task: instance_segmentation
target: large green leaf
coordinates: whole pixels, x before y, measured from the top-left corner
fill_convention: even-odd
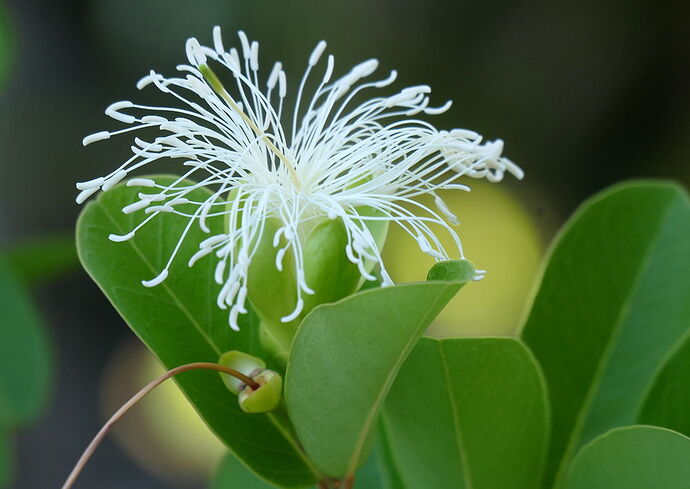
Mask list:
[[[286,398],[290,414],[301,441],[307,452],[323,472],[336,478],[352,473],[367,454],[371,430],[376,427],[377,415],[401,365],[432,320],[455,294],[474,275],[474,268],[469,262],[465,262],[458,280],[403,284],[389,287],[369,289],[332,304],[319,306],[306,317],[294,340],[286,380]]]
[[[214,262],[202,259],[191,268],[187,266],[188,259],[198,248],[198,239],[187,239],[181,246],[178,258],[173,262],[168,279],[154,288],[143,287],[140,281],[153,278],[162,270],[188,219],[171,214],[162,214],[142,228],[133,239],[118,244],[108,240],[109,233],[126,234],[145,217],[138,213],[126,215],[119,210],[135,200],[138,189],[122,185],[102,194],[87,206],[80,218],[77,231],[77,248],[83,265],[131,328],[168,368],[192,362],[216,362],[223,352],[236,348],[259,356],[258,323],[254,315],[243,316],[240,333],[230,330],[226,311],[221,311],[216,304],[217,287],[213,279]],[[226,389],[217,373],[197,371],[183,374],[177,379],[182,390],[214,433],[242,460],[265,479],[277,484],[290,487],[311,484],[318,477],[289,430],[272,414],[246,414],[240,410],[236,396]],[[208,224],[213,232],[223,232],[222,218],[209,219]],[[206,190],[198,189],[188,198],[202,201],[207,197]],[[154,177],[159,183],[167,185],[173,182],[173,177]]]
[[[638,423],[667,427],[690,437],[690,337],[686,337],[685,342],[670,357],[657,377],[653,386],[649,391],[638,417]]]
[[[405,488],[446,489],[537,489],[540,484],[548,437],[548,408],[545,385],[539,368],[530,352],[519,340],[512,338],[478,338],[444,339],[422,338],[404,364],[386,400],[382,417],[393,460]]]
[[[49,390],[50,374],[52,363],[52,353],[49,347],[49,342],[42,321],[22,283],[16,279],[7,267],[0,261],[0,432],[28,423],[34,419],[45,404]]]
[[[568,471],[563,484],[563,489],[687,489],[690,485],[690,439],[671,430],[648,426],[632,426],[612,430],[598,437],[582,448],[573,461]]]
[[[523,333],[524,339],[533,350],[545,373],[552,403],[552,438],[547,468],[547,484],[562,477],[565,467],[579,447],[611,428],[635,423],[640,408],[664,359],[680,342],[690,326],[690,207],[686,193],[676,185],[666,183],[640,182],[618,185],[586,202],[565,227],[555,244]]]

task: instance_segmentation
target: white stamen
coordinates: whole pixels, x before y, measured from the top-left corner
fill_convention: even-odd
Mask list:
[[[149,115],[147,116],[142,117],[141,121],[145,124],[159,124],[167,122],[167,118],[166,120],[165,118],[158,116]]]
[[[135,233],[136,232],[129,232],[128,234],[122,235],[111,234],[108,236],[109,240],[113,241],[114,242],[123,242],[128,240],[134,237]]]
[[[267,82],[267,88],[270,90],[274,89],[275,86],[278,81],[279,74],[282,69],[282,63],[276,62],[274,65]]]
[[[150,288],[158,285],[164,281],[168,276],[168,272],[169,273],[167,269],[165,269],[156,277],[150,280],[144,280],[141,282],[143,286]]]
[[[220,26],[215,25],[212,32],[213,38],[214,48],[217,54],[221,55],[225,51],[222,40],[221,30]]]
[[[513,176],[519,180],[522,180],[524,177],[524,171],[518,166],[510,160],[502,156],[501,161],[505,166],[507,171],[513,175]]]
[[[124,207],[121,211],[125,214],[130,214],[140,210],[148,206],[152,201],[145,199],[143,200],[137,201]]]
[[[327,65],[325,73],[323,78],[322,83],[328,83],[330,80],[332,76],[334,68],[334,57],[333,55],[329,55],[327,59]]]
[[[243,314],[247,314],[247,310],[244,306],[246,299],[248,291],[247,287],[245,286],[246,287],[241,287],[238,292],[236,300],[238,307],[239,312]]]
[[[106,109],[105,113],[110,117],[118,121],[122,122],[126,124],[131,124],[137,121],[135,117],[127,114],[123,114],[118,111],[123,109],[132,108],[133,104],[128,101],[120,101],[112,104]]]
[[[229,318],[229,324],[232,330],[237,331],[241,330],[240,329],[238,323],[238,317],[239,311],[237,306],[233,306],[230,313]]]
[[[367,77],[372,74],[378,68],[379,62],[377,59],[370,59],[355,66],[352,71],[353,76],[359,79]]]
[[[285,72],[281,70],[279,74],[279,95],[280,99],[285,98],[287,91],[287,85]]]
[[[327,219],[341,221],[347,237],[342,251],[364,280],[375,280],[370,266],[377,265],[384,287],[394,284],[381,258],[381,249],[366,225],[374,221],[400,226],[422,251],[437,260],[464,257],[461,242],[452,226],[458,220],[440,196],[449,191],[470,189],[460,178],[481,178],[497,183],[508,173],[522,179],[523,171],[503,155],[503,141],[484,141],[477,132],[461,129],[440,132],[429,121],[413,119],[430,117],[449,110],[451,102],[436,107],[427,84],[363,98],[371,90],[388,88],[398,77],[395,70],[382,80],[366,81],[380,66],[376,59],[367,59],[333,82],[335,59],[329,54],[319,82],[308,83],[310,73],[326,53],[326,42],[319,42],[309,56],[293,102],[287,102],[287,76],[281,63],[274,64],[267,78],[259,77],[259,44],[238,32],[242,54],[234,47],[226,51],[219,26],[213,28],[213,47],[203,46],[194,38],[188,40],[185,49],[189,63],[177,65],[181,74],[169,78],[152,71],[137,82],[138,89],[151,85],[182,104],[175,107],[155,107],[124,101],[109,105],[105,114],[129,126],[112,132],[101,131],[84,138],[83,145],[135,131],[132,156],[106,176],[77,183],[79,203],[160,161],[175,164],[183,170],[178,179],[162,183],[149,178],[132,178],[126,186],[154,189],[149,193],[137,192],[139,199],[123,203],[124,214],[145,210],[146,216],[127,233],[108,236],[114,242],[130,240],[138,230],[162,213],[186,223],[161,274],[143,284],[150,287],[163,282],[187,239],[200,247],[187,262],[190,267],[206,256],[214,265],[213,279],[221,285],[216,301],[219,308],[228,310],[230,327],[237,329],[239,314],[247,313],[247,274],[263,240],[272,240],[276,270],[286,269],[292,283],[280,284],[296,297],[293,311],[280,321],[291,322],[306,314],[304,296],[320,292],[311,288],[305,278],[305,240],[313,226]],[[210,58],[230,71],[235,80],[221,87],[199,68]],[[225,234],[211,229],[209,218],[219,225],[225,220],[229,229]],[[266,219],[279,220],[278,230],[271,235],[265,226]],[[452,249],[445,248],[439,232],[451,237]],[[377,211],[373,216],[359,215],[357,208]],[[418,199],[430,195],[436,204],[426,205]],[[141,136],[141,131],[159,131],[158,137]],[[195,225],[210,235],[204,240]],[[289,116],[282,112],[289,106],[295,107]],[[478,270],[474,278],[481,279],[485,273]],[[210,190],[206,197],[196,190]]]
[[[187,266],[191,267],[201,258],[202,258],[213,252],[213,248],[202,248],[193,255],[190,259]]]
[[[129,187],[139,186],[140,187],[153,187],[157,184],[154,180],[145,178],[135,178],[128,180],[127,185]]]
[[[187,40],[186,49],[188,59],[190,63],[195,66],[198,66],[207,62],[206,54],[205,54],[196,38],[191,38]]]
[[[445,112],[450,109],[452,105],[452,101],[450,100],[443,105],[439,107],[435,108],[427,108],[423,111],[429,115],[439,115]]]
[[[223,234],[217,234],[219,235],[212,236],[204,240],[199,244],[200,248],[211,248],[217,244],[221,243],[227,239],[227,235]]]
[[[259,69],[258,58],[258,50],[259,46],[257,41],[253,41],[250,48],[250,64],[251,70],[256,71]]]
[[[226,262],[227,261],[223,260],[218,262],[216,266],[214,275],[215,281],[218,285],[223,283],[223,277],[226,265]]]
[[[238,31],[238,36],[240,39],[241,45],[242,47],[243,57],[248,60],[251,56],[251,50],[250,45],[248,39],[246,35],[242,30]]]
[[[93,187],[91,188],[85,189],[80,192],[76,198],[76,202],[77,204],[81,204],[86,201],[89,197],[99,191],[99,187]]]
[[[304,305],[304,302],[300,297],[297,302],[296,306],[293,312],[287,316],[281,318],[281,322],[286,323],[288,323],[298,318],[301,313],[303,309]]]
[[[439,196],[435,196],[434,200],[437,207],[444,215],[450,223],[456,226],[459,225],[459,221],[457,217],[450,210],[447,206],[443,199],[442,200]]]
[[[99,187],[104,183],[105,179],[102,177],[98,177],[98,178],[87,181],[77,183],[75,187],[79,190],[87,190],[92,188]]]
[[[168,205],[159,205],[157,206],[151,206],[146,208],[145,211],[146,214],[150,214],[156,212],[174,212],[174,208],[172,206]]]
[[[327,43],[325,41],[321,40],[316,46],[312,52],[309,58],[308,62],[311,67],[315,66],[318,62],[321,56],[327,47]]]
[[[95,133],[85,137],[82,141],[83,146],[86,146],[92,143],[110,138],[110,133],[107,131],[102,131]]]
[[[127,176],[127,171],[123,170],[119,170],[105,181],[102,187],[102,191],[107,191],[114,187],[118,183]]]

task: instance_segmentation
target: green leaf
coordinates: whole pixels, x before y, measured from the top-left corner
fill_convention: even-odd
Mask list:
[[[680,342],[690,326],[690,207],[686,193],[676,185],[666,183],[636,182],[616,186],[585,203],[570,220],[556,241],[523,333],[524,338],[543,368],[552,401],[552,438],[547,468],[547,484],[561,477],[567,464],[579,447],[611,428],[635,423],[642,404],[664,359]]]
[[[690,437],[690,336],[686,336],[685,342],[671,355],[658,375],[653,386],[648,392],[637,421],[642,424],[661,426],[677,431]]]
[[[537,489],[540,484],[548,437],[548,405],[545,385],[539,368],[532,355],[522,342],[513,338],[478,338],[442,339],[422,338],[404,364],[385,402],[382,419],[392,458],[405,488],[446,489]]]
[[[52,354],[43,323],[31,299],[21,283],[14,276],[4,264],[0,263],[0,328],[2,332],[0,343],[0,431],[24,425],[35,419],[46,403],[51,376]]]
[[[200,260],[191,269],[187,265],[188,259],[198,248],[198,239],[188,239],[182,243],[179,255],[172,265],[168,279],[156,287],[146,288],[140,282],[156,276],[164,267],[174,246],[187,223],[187,219],[173,214],[161,214],[147,224],[130,240],[118,243],[108,240],[109,233],[126,234],[145,217],[142,212],[126,215],[119,210],[135,200],[139,189],[122,185],[101,195],[84,209],[77,226],[77,248],[83,265],[130,327],[157,356],[166,368],[193,362],[216,362],[222,353],[235,349],[260,357],[264,354],[258,336],[258,320],[254,314],[242,316],[240,333],[229,328],[227,312],[220,310],[216,304],[217,286],[213,279],[214,262],[207,259]],[[303,486],[315,482],[318,476],[298,446],[288,427],[274,414],[246,414],[239,409],[237,397],[228,390],[216,372],[195,371],[182,374],[176,379],[185,394],[214,433],[244,462],[266,480],[287,487]],[[222,217],[207,220],[212,232],[223,232]],[[192,200],[203,201],[208,195],[205,189],[197,189],[188,196]],[[166,186],[174,181],[174,177],[152,177]]]
[[[582,448],[571,464],[563,484],[563,489],[687,489],[690,485],[690,439],[673,431],[661,428],[648,426],[632,426],[612,430],[598,437]]]
[[[30,240],[16,244],[9,248],[3,249],[2,258],[22,282],[29,285],[41,285],[80,267],[73,236],[64,236],[59,235],[50,237]]]
[[[368,452],[371,431],[376,425],[377,415],[400,367],[421,335],[433,319],[462,286],[473,277],[474,269],[468,265],[466,275],[453,282],[432,282],[404,284],[390,287],[369,289],[332,304],[317,307],[306,317],[295,338],[286,377],[286,398],[289,412],[303,446],[319,468],[328,475],[338,477],[353,473]]]

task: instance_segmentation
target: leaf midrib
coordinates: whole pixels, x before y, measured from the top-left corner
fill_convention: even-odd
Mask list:
[[[464,470],[462,472],[466,487],[466,489],[472,489],[473,487],[470,469],[470,465],[467,456],[466,446],[462,432],[462,428],[460,422],[460,418],[454,401],[455,395],[453,387],[451,383],[449,371],[442,341],[437,341],[439,353],[444,374],[444,378],[448,387],[446,391],[453,416],[453,423],[455,434],[455,439],[459,454],[459,457]]]
[[[219,357],[223,352],[208,334],[202,328],[188,309],[183,304],[177,295],[164,280],[160,285],[170,296],[173,300],[174,304],[181,309],[183,313],[198,332],[208,343]],[[143,262],[153,273],[157,272],[156,268],[148,260],[137,245],[133,240],[126,241],[132,248]],[[123,233],[127,231],[118,225],[118,223],[108,211],[106,207],[99,203],[100,206],[107,218],[113,223],[114,227],[118,229],[118,232]]]
[[[627,293],[621,307],[607,345],[598,363],[596,371],[574,425],[568,438],[568,443],[560,459],[560,463],[554,479],[553,488],[560,488],[564,476],[578,444],[582,430],[590,412],[591,406],[610,361],[616,342],[622,331],[622,326],[630,315],[632,297],[636,294],[643,276],[648,269],[652,253],[657,247],[660,237],[658,231],[650,241],[649,245],[645,251],[644,256]],[[656,231],[665,227],[670,212],[675,202],[676,198],[671,198],[659,221]]]

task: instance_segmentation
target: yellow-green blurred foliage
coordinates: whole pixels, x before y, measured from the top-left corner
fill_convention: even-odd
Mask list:
[[[461,221],[457,229],[461,238],[466,258],[474,262],[477,267],[489,271],[483,280],[468,284],[442,312],[428,331],[433,336],[488,336],[516,334],[520,319],[534,281],[543,251],[543,246],[536,225],[519,201],[501,186],[482,182],[472,182],[472,192],[453,191],[439,194]],[[415,241],[397,226],[391,226],[384,256],[390,272],[396,282],[423,280],[434,262],[432,258],[420,252]],[[437,234],[448,251],[453,249],[453,240],[439,229]],[[432,199],[425,199],[424,204],[433,207]]]

